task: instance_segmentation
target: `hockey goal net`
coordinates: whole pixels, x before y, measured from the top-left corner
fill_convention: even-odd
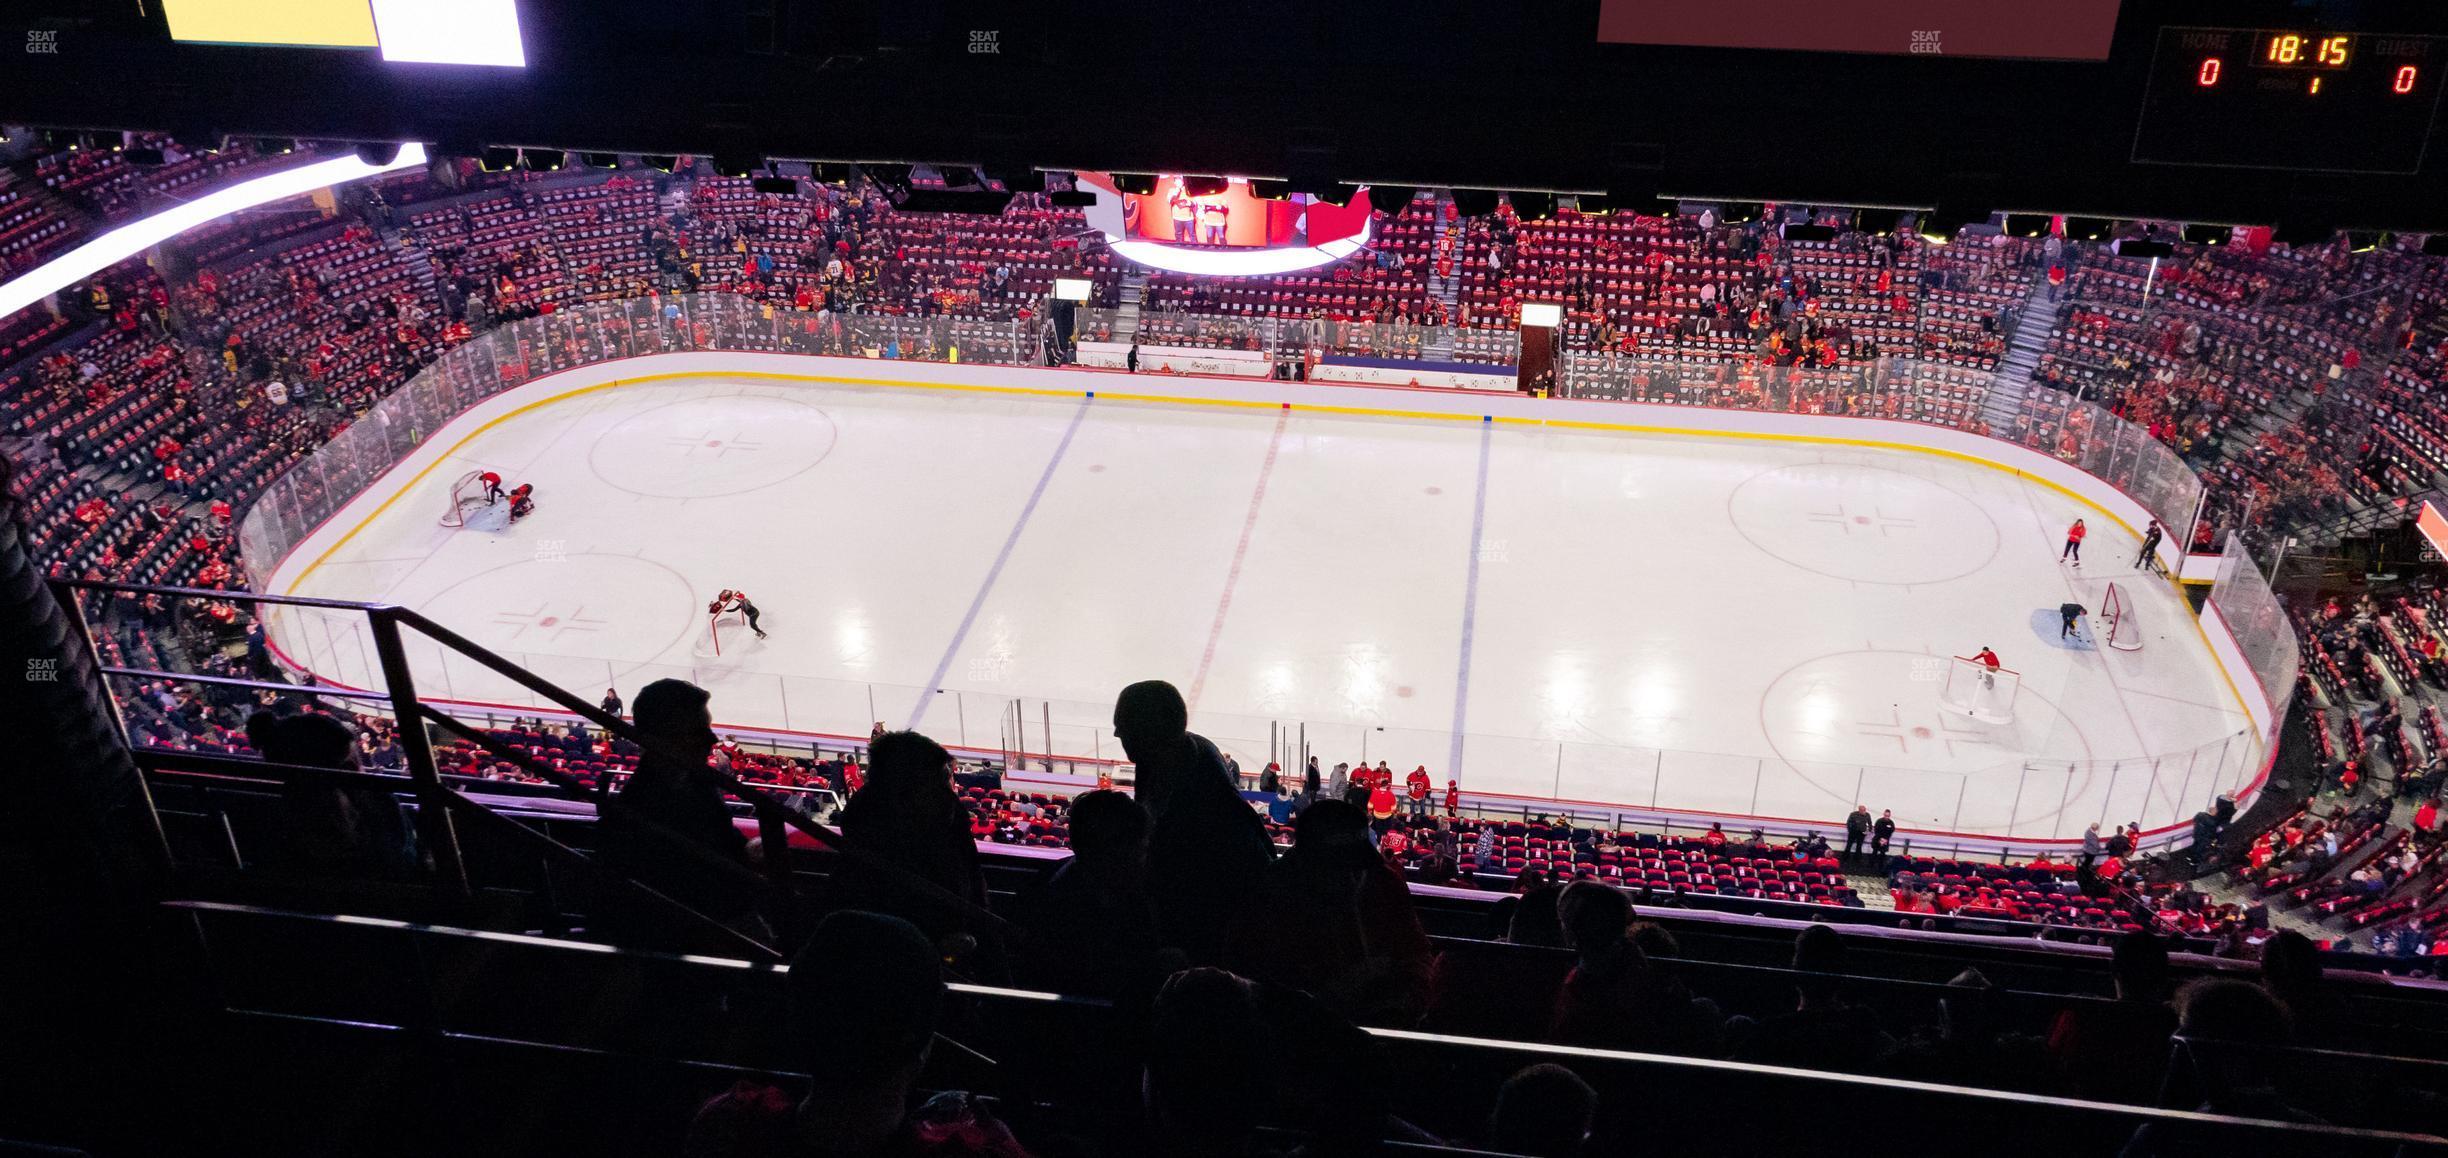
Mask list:
[[[2100,615],[2101,636],[2111,647],[2121,650],[2140,650],[2143,645],[2138,622],[2134,616],[2129,592],[2112,581],[2108,586],[2102,601]]]
[[[704,625],[699,633],[693,649],[694,654],[702,658],[721,658],[727,645],[736,647],[737,642],[747,627],[745,616],[736,611],[707,612],[704,616]]]
[[[1940,700],[1947,708],[1985,722],[2000,724],[2012,722],[2019,689],[2019,674],[2011,669],[1990,668],[1979,660],[1967,657],[1953,657],[1947,665]]]
[[[472,471],[461,475],[451,487],[449,507],[440,518],[441,525],[452,527],[464,526],[468,511],[487,505],[481,471]]]

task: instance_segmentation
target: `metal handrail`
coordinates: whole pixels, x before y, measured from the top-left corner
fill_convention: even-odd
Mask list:
[[[997,932],[1011,933],[1015,928],[996,915],[918,875],[857,848],[839,832],[798,814],[770,792],[710,767],[702,774],[735,798],[751,804],[757,813],[769,872],[778,864],[787,864],[787,842],[777,826],[798,830],[834,853],[866,868],[881,870],[900,885],[930,901],[950,906],[968,921]],[[628,722],[613,716],[415,612],[395,607],[368,608],[370,614],[393,617],[499,674],[616,734],[677,761],[687,757],[659,739],[650,739]],[[595,792],[610,801],[608,776]],[[438,710],[419,704],[422,712],[438,714]]]
[[[687,764],[690,755],[413,611],[391,605],[213,589],[144,586],[95,580],[53,579],[58,590],[145,594],[346,611],[366,616],[387,691],[340,689],[324,693],[321,685],[302,686],[120,667],[111,673],[131,678],[186,680],[294,694],[325,694],[360,700],[390,699],[393,718],[405,725],[430,720],[474,742],[572,798],[618,812],[622,808],[607,776],[593,789],[495,741],[417,699],[398,629],[404,625],[642,749],[677,763]],[[1017,928],[985,908],[851,842],[838,831],[800,815],[777,795],[708,766],[701,774],[728,795],[749,805],[755,813],[766,876],[759,882],[789,893],[789,830],[797,830],[837,856],[873,872],[906,893],[960,916],[963,925],[1009,937]],[[410,780],[421,803],[419,819],[444,887],[462,897],[470,892],[453,824],[458,816],[450,799],[461,794],[441,781],[430,739],[421,727],[403,726],[398,730]],[[704,850],[649,822],[644,830],[684,843],[695,854]],[[82,624],[85,607],[74,598],[61,598]]]
[[[759,960],[781,961],[781,952],[605,865],[601,861],[495,811],[452,788],[442,799],[456,814],[527,846],[548,859],[593,874],[627,896]],[[306,777],[335,786],[397,793],[406,777],[359,770],[287,764],[201,753],[153,750],[147,759],[220,775],[237,774],[249,779],[277,782]]]
[[[2393,1141],[2429,1154],[2441,1143],[2434,1134],[2234,1116],[2205,1111],[2083,1099],[2012,1090],[1701,1057],[1362,1026],[1359,1031],[1381,1046],[1404,1045],[1520,1055],[1522,1066],[1542,1061],[1559,1062],[1587,1075],[1584,1065],[1641,1064],[1671,1070],[1790,1079],[1833,1091],[1884,1091],[1941,1096],[1992,1108],[1999,1115],[2046,1107],[2090,1108],[2134,1121],[2236,1127],[2279,1140],[2322,1138]],[[947,981],[948,992],[981,1001],[1014,1001],[1081,1010],[1086,1017],[1117,1008],[1106,999]],[[330,917],[249,905],[207,901],[172,901],[166,907],[198,913],[221,913],[328,924]],[[386,921],[357,922],[396,929],[421,937],[484,937],[483,931]],[[534,950],[593,948],[555,937],[522,937],[519,945]],[[680,959],[698,967],[760,969],[756,963],[700,957]],[[613,949],[618,956],[666,961],[674,956],[656,950]],[[546,1047],[557,1043],[503,1038]],[[443,1035],[465,1034],[465,1030],[439,1029]]]

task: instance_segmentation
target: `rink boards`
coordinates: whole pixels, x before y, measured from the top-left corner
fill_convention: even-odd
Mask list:
[[[2024,841],[2071,840],[2091,819],[2177,826],[2220,788],[2251,793],[2265,768],[2270,705],[2217,617],[2194,620],[2171,585],[2130,572],[2140,505],[2077,468],[2010,444],[1925,424],[1444,391],[727,353],[662,355],[566,372],[506,392],[453,421],[278,563],[266,590],[412,605],[582,694],[676,674],[714,689],[718,720],[747,730],[858,735],[877,718],[977,748],[1013,747],[1115,758],[1103,715],[1122,682],[1168,677],[1197,697],[1198,725],[1248,764],[1303,733],[1327,764],[1367,755],[1459,777],[1474,798],[1579,801],[1628,811],[1818,821],[1862,798],[1914,828]],[[1928,664],[1987,643],[2037,659],[2033,710],[2013,733],[1967,732],[1935,712]],[[2153,639],[2131,660],[2020,637],[2023,618],[2108,577],[2136,589]],[[427,511],[464,466],[499,462],[540,476],[540,515],[501,535],[453,537]],[[712,665],[692,654],[686,621],[726,585],[755,593],[779,639]],[[327,622],[277,619],[272,640],[290,665],[346,685],[372,684],[367,648]],[[431,698],[524,707],[528,701],[437,654],[417,680]],[[2092,521],[2093,578],[2054,570],[2055,537],[2071,516]],[[551,601],[588,587],[589,610],[552,615]]]

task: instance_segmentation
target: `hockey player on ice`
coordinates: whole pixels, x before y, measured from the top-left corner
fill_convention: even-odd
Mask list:
[[[2001,667],[2001,661],[1991,648],[1985,645],[1972,657],[1974,662],[1982,664],[1981,678],[1983,691],[1993,690],[1995,686],[1996,673]]]
[[[742,591],[726,589],[719,593],[710,610],[717,614],[728,611],[735,611],[743,616],[754,635],[761,640],[768,636],[760,627],[760,611]]]

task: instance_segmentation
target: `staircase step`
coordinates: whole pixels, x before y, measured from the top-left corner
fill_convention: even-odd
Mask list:
[[[2056,329],[2064,302],[2049,300],[2046,281],[2036,281],[2016,314],[2007,354],[1991,377],[1991,387],[1982,409],[1984,420],[1994,427],[2010,422],[2033,387],[2033,378],[2050,334]]]

